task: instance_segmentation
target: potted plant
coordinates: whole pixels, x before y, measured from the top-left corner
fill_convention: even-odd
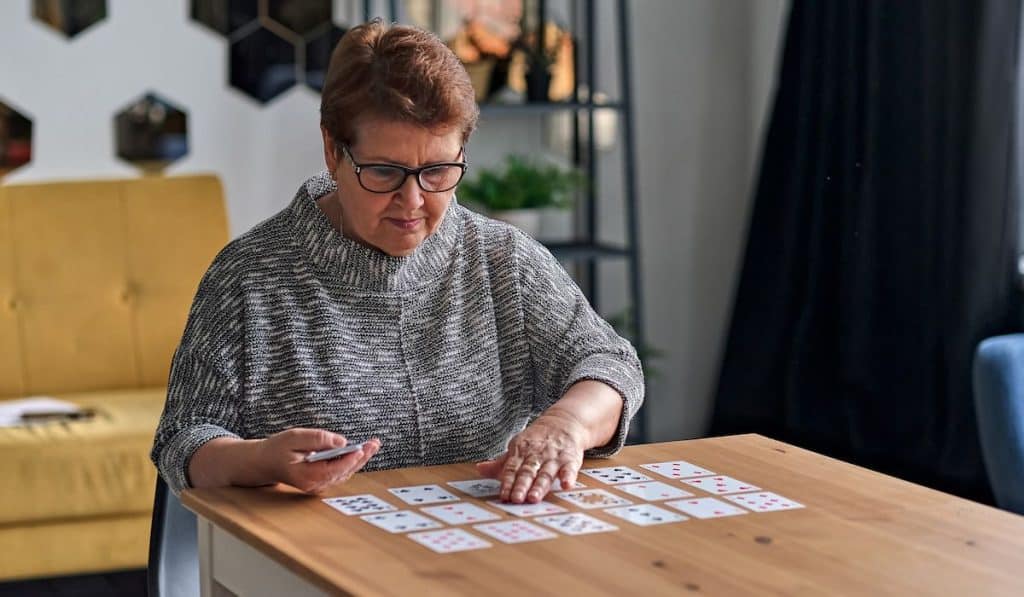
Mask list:
[[[550,164],[540,164],[518,155],[509,155],[503,169],[482,169],[473,177],[460,183],[457,193],[459,200],[476,207],[490,216],[516,226],[536,238],[541,220],[539,209],[548,207],[565,208],[571,205],[575,192],[583,188],[585,179],[577,169],[566,169]]]

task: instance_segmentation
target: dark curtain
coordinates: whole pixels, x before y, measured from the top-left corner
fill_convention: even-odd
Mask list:
[[[757,432],[934,487],[983,500],[990,499],[977,435],[970,376],[973,349],[985,336],[1017,330],[1015,285],[1017,158],[1014,137],[1020,0],[794,0],[789,18],[777,94],[765,144],[743,266],[720,376],[711,434]]]

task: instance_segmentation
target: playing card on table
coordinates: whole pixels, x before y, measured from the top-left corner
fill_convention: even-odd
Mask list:
[[[646,526],[676,522],[687,520],[687,517],[677,513],[669,511],[652,504],[639,504],[637,505],[625,506],[607,509],[604,512],[618,517],[640,526]]]
[[[746,510],[714,498],[695,498],[681,500],[664,502],[665,505],[672,507],[692,516],[703,519],[722,517],[737,515],[748,514]]]
[[[492,500],[487,503],[493,506],[520,517],[525,517],[566,512],[567,510],[560,506],[544,501],[539,502],[534,504],[526,503],[521,504],[505,503],[498,500]]]
[[[649,501],[657,501],[682,498],[694,495],[690,492],[681,489],[681,488],[657,481],[652,481],[643,483],[620,485],[616,488],[642,499]]]
[[[617,484],[648,481],[652,480],[650,477],[628,467],[607,467],[583,469],[580,472],[597,479],[607,484]]]
[[[524,520],[513,519],[505,521],[488,523],[476,525],[473,528],[498,540],[509,544],[556,538],[558,534]]]
[[[643,468],[664,476],[674,479],[714,475],[714,472],[681,460],[645,464],[639,465]]]
[[[395,507],[381,499],[371,494],[363,494],[361,495],[347,496],[328,498],[323,499],[322,501],[333,508],[347,515],[366,514],[379,512],[396,511]]]
[[[758,492],[726,496],[727,499],[735,503],[746,507],[756,512],[763,512],[804,508],[804,505],[771,492]]]
[[[461,529],[442,529],[444,530],[409,533],[408,537],[438,553],[450,553],[491,547],[492,544]]]
[[[447,484],[454,487],[460,491],[476,498],[497,497],[500,493],[501,482],[495,479],[470,479],[472,480],[454,481],[448,482]]]
[[[500,519],[501,517],[494,513],[474,504],[468,503],[460,502],[457,503],[426,507],[421,509],[421,511],[449,524],[455,525],[469,523],[474,523]]]
[[[555,494],[559,498],[570,502],[584,509],[605,508],[613,506],[628,505],[633,503],[629,500],[615,495],[603,489],[583,489],[573,491],[559,492]]]
[[[616,526],[583,513],[570,513],[550,516],[545,516],[535,519],[539,522],[569,535],[578,535],[619,530]]]
[[[460,499],[458,497],[435,484],[425,485],[391,488],[387,491],[409,504],[416,505],[456,501]]]
[[[362,519],[382,529],[392,533],[403,533],[408,531],[441,528],[443,525],[427,517],[417,513],[409,511],[397,511],[391,512],[374,514],[361,516]]]
[[[704,477],[692,479],[684,479],[682,482],[705,491],[719,495],[760,490],[760,488],[755,486],[727,476],[714,476],[712,477]]]

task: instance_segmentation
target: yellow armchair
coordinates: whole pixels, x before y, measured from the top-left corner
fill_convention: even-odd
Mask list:
[[[228,238],[222,188],[213,175],[0,186],[0,400],[36,395],[53,396],[95,409],[97,415],[89,420],[0,429],[0,580],[138,568],[146,565],[155,470],[147,457],[163,403],[170,359],[182,333],[189,306],[201,275]]]

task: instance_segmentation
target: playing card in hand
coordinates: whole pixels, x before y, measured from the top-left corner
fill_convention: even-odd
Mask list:
[[[421,511],[442,521],[453,525],[482,522],[500,519],[498,515],[477,505],[469,503],[460,502],[456,503],[425,507]]]
[[[457,501],[459,498],[435,484],[426,485],[412,486],[394,488],[387,490],[410,505],[420,505],[445,502]]]
[[[347,515],[367,514],[379,512],[396,511],[395,507],[381,499],[371,494],[363,494],[361,495],[346,496],[327,498],[323,499],[322,501],[333,508]]]
[[[512,544],[555,538],[558,534],[524,520],[513,519],[499,522],[495,522],[476,525],[473,528],[502,542]]]
[[[648,526],[682,521],[687,520],[687,517],[677,513],[669,511],[652,504],[636,504],[638,505],[625,506],[606,509],[605,512],[623,519],[640,526]]]
[[[491,547],[492,544],[461,529],[442,529],[444,530],[411,533],[406,536],[438,553],[450,553]]]
[[[682,482],[710,493],[721,495],[726,494],[753,491],[759,490],[761,488],[727,476],[714,476],[689,479],[684,479]]]
[[[554,494],[559,498],[567,501],[585,509],[605,508],[613,506],[628,505],[633,503],[629,500],[615,495],[603,489],[583,489],[573,491],[559,492]]]
[[[715,474],[711,471],[682,460],[672,461],[645,464],[639,465],[643,468],[651,471],[663,476],[675,479],[713,475]]]
[[[571,513],[541,517],[535,520],[545,525],[569,535],[578,535],[612,531],[619,530],[616,526],[583,513]]]
[[[415,530],[421,530],[439,528],[443,526],[439,523],[420,514],[409,511],[397,511],[360,516],[362,519],[382,529],[392,533],[402,533]]]
[[[639,482],[652,480],[650,477],[628,467],[618,466],[616,467],[607,467],[583,469],[580,472],[599,480],[607,484],[617,484]]]
[[[746,507],[756,512],[763,512],[783,510],[804,508],[804,505],[771,492],[758,492],[726,496],[725,499]]]

